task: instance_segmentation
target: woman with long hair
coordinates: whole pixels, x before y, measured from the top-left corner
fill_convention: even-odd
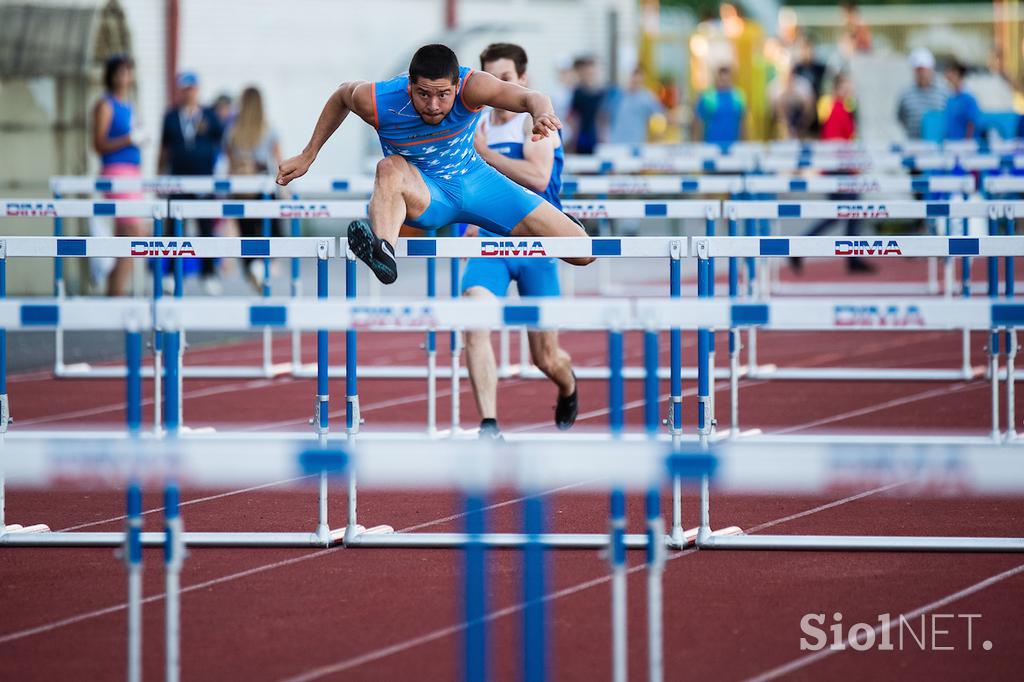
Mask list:
[[[225,138],[225,150],[228,157],[230,175],[248,175],[267,174],[278,167],[282,159],[277,135],[265,117],[262,96],[257,87],[249,86],[242,91],[235,119]],[[240,219],[239,230],[242,237],[262,237],[262,219]],[[263,265],[260,259],[250,259],[247,263],[247,278],[258,292],[261,288],[261,273],[257,271]],[[275,223],[275,234],[280,232]]]
[[[136,178],[140,176],[141,154],[140,146],[145,145],[145,136],[138,127],[134,106],[129,99],[135,82],[133,60],[128,55],[115,55],[107,59],[104,70],[104,93],[93,108],[92,144],[102,163],[100,174],[104,177],[125,178]],[[131,276],[131,260],[122,258],[117,260],[107,279],[107,294],[113,296],[126,294]],[[114,223],[115,234],[119,236],[142,236],[146,234],[144,222],[137,218],[115,218]],[[107,193],[106,197],[114,199],[142,199],[142,195],[138,193]]]

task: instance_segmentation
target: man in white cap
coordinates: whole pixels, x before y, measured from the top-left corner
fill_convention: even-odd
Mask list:
[[[910,139],[922,139],[922,119],[927,111],[944,111],[949,94],[946,88],[935,82],[935,58],[927,48],[917,48],[910,54],[909,61],[914,71],[914,84],[901,95],[896,116]]]

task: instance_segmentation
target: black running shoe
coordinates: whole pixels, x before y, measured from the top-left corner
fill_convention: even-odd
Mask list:
[[[557,403],[555,409],[555,424],[559,430],[566,430],[572,427],[577,417],[578,411],[578,382],[573,372],[574,388],[572,394],[566,397],[558,396]]]
[[[481,422],[479,430],[479,439],[489,441],[504,442],[504,439],[496,420],[486,419]]]
[[[383,284],[393,284],[397,279],[397,264],[392,246],[387,242],[378,238],[373,232],[368,222],[364,220],[355,220],[348,227],[347,234],[348,244],[357,258],[363,261]]]

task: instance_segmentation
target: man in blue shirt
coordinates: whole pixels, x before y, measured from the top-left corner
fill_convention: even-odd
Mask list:
[[[946,103],[945,110],[945,131],[944,140],[961,140],[974,138],[980,113],[980,109],[975,98],[963,89],[963,83],[966,73],[966,66],[954,60],[947,67],[945,74],[952,92]]]
[[[518,184],[538,194],[546,201],[561,211],[560,192],[564,156],[560,136],[554,135],[536,140],[532,139],[533,120],[529,114],[493,109],[481,116],[475,138],[475,150],[487,163]],[[462,281],[462,295],[472,298],[505,297],[512,281],[516,282],[520,297],[560,296],[557,262],[554,258],[512,258],[480,257],[469,259]],[[557,330],[536,330],[527,332],[533,363],[557,385],[558,393],[555,409],[555,425],[561,429],[568,429],[574,423],[578,410],[577,384],[568,353],[559,346]],[[468,330],[466,334],[467,367],[481,421],[480,438],[500,438],[497,416],[497,377],[496,364],[489,330]],[[480,56],[482,70],[503,81],[526,86],[527,55],[521,46],[506,43],[488,45]],[[485,229],[470,227],[482,237],[497,236]]]
[[[745,97],[741,91],[733,87],[732,68],[726,64],[718,67],[715,74],[715,87],[702,93],[695,108],[694,127],[694,139],[719,145],[725,148],[734,143],[745,138],[745,124],[746,108]]]

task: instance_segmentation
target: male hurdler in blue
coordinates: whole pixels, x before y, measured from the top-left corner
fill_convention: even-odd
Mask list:
[[[374,102],[377,114],[377,130],[384,156],[400,155],[418,170],[430,193],[430,205],[417,219],[407,219],[406,224],[426,230],[434,230],[452,223],[467,222],[483,226],[499,236],[508,236],[516,225],[542,201],[538,195],[516,184],[484,162],[474,150],[473,139],[482,108],[469,109],[461,97],[465,84],[477,74],[469,67],[459,67],[459,88],[452,107],[440,125],[426,125],[413,107],[409,95],[409,76],[405,74],[386,81],[373,84]]]
[[[502,236],[513,234],[531,237],[562,236],[586,236],[582,228],[568,216],[484,163],[473,148],[473,136],[482,107],[489,106],[513,112],[529,112],[533,121],[532,137],[539,139],[556,134],[561,125],[546,95],[460,66],[454,53],[444,45],[427,45],[416,51],[407,74],[380,83],[350,82],[341,84],[326,103],[304,152],[281,163],[277,183],[284,185],[306,173],[327,140],[352,111],[377,130],[385,157],[378,163],[370,206],[370,221],[356,220],[348,228],[348,245],[383,283],[397,280],[394,246],[403,223],[429,231],[454,222],[473,223]],[[566,258],[571,264],[586,265],[594,258]]]

